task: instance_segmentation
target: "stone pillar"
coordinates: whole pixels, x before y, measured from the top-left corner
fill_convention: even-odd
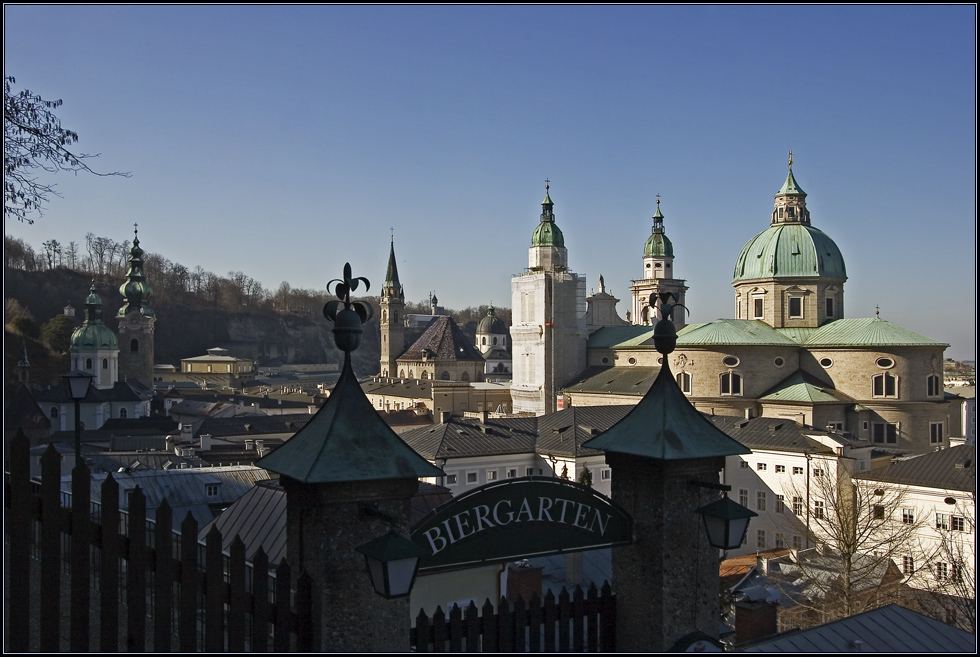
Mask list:
[[[311,575],[315,584],[313,594],[313,651],[318,652],[409,652],[411,621],[408,597],[389,600],[375,593],[366,570],[364,556],[354,549],[393,530],[407,538],[410,525],[410,504],[419,486],[416,478],[385,479],[368,481],[308,484],[283,476],[282,483],[287,495],[287,553],[294,580],[302,570]]]
[[[613,549],[613,583],[617,598],[617,652],[666,652],[683,636],[698,631],[718,639],[720,617],[719,594],[719,551],[709,545],[702,518],[695,510],[718,497],[716,493],[688,484],[693,479],[717,483],[724,457],[674,460],[669,461],[607,451],[607,463],[612,467],[611,498],[633,515],[634,544]]]

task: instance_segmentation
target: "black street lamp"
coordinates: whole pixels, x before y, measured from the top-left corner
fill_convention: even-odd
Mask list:
[[[702,515],[709,542],[714,547],[724,550],[737,549],[742,543],[746,534],[750,518],[758,514],[728,498],[726,492],[723,498],[697,509],[697,513]]]
[[[430,552],[411,541],[391,531],[390,533],[354,549],[365,556],[368,573],[376,593],[389,599],[409,596],[418,571],[420,557],[430,555]]]
[[[74,401],[75,419],[75,427],[74,436],[76,464],[81,463],[81,455],[80,451],[81,439],[80,403],[87,395],[94,377],[92,374],[78,370],[74,370],[66,374],[63,374],[60,378],[68,396]]]

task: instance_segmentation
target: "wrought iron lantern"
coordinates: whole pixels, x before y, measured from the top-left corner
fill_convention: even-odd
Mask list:
[[[394,532],[390,532],[386,535],[355,548],[359,552],[365,556],[368,573],[376,593],[390,599],[408,596],[412,589],[418,570],[420,558],[428,554],[427,550]]]
[[[758,514],[728,498],[726,491],[723,498],[696,509],[702,516],[710,544],[714,547],[724,550],[736,549],[742,544],[747,530],[750,518]]]
[[[66,374],[61,375],[61,380],[67,394],[74,403],[74,418],[75,422],[74,435],[75,451],[76,463],[80,458],[81,429],[80,416],[80,402],[85,399],[91,386],[94,376],[90,373],[78,370],[74,370]]]

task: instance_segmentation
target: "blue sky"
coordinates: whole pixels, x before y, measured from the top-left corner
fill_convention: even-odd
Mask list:
[[[296,287],[321,288],[350,261],[355,272],[381,285],[392,226],[400,274],[409,300],[421,300],[434,290],[445,306],[510,305],[510,276],[523,270],[547,177],[573,270],[587,275],[590,290],[601,273],[625,314],[630,280],[641,275],[642,252],[659,192],[677,275],[686,278],[693,322],[733,316],[732,268],[742,244],[768,226],[773,197],[786,176],[786,151],[794,150],[794,173],[806,193],[814,225],[838,241],[848,268],[844,311],[850,317],[871,316],[879,305],[882,317],[952,345],[947,357],[976,358],[976,9],[972,6],[912,7],[770,6],[636,7],[223,7],[5,6],[5,74],[46,98],[62,98],[62,123],[80,134],[79,151],[101,153],[98,168],[133,172],[132,178],[53,177],[61,194],[33,226],[7,222],[5,231],[38,247],[44,240],[83,241],[86,232],[127,240],[136,221],[144,247],[192,268],[199,265],[222,276],[239,269],[274,290],[284,280]]]

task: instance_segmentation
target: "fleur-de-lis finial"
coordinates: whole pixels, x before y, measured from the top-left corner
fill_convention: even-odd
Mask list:
[[[356,349],[360,341],[360,335],[363,331],[361,325],[373,317],[373,308],[369,303],[361,301],[351,301],[351,293],[357,289],[360,283],[364,284],[365,290],[369,290],[371,283],[364,277],[353,277],[350,264],[345,263],[343,274],[343,279],[333,279],[327,285],[327,291],[333,284],[334,293],[339,298],[326,303],[323,310],[324,316],[335,324],[334,333],[337,346],[342,350],[348,353]]]

